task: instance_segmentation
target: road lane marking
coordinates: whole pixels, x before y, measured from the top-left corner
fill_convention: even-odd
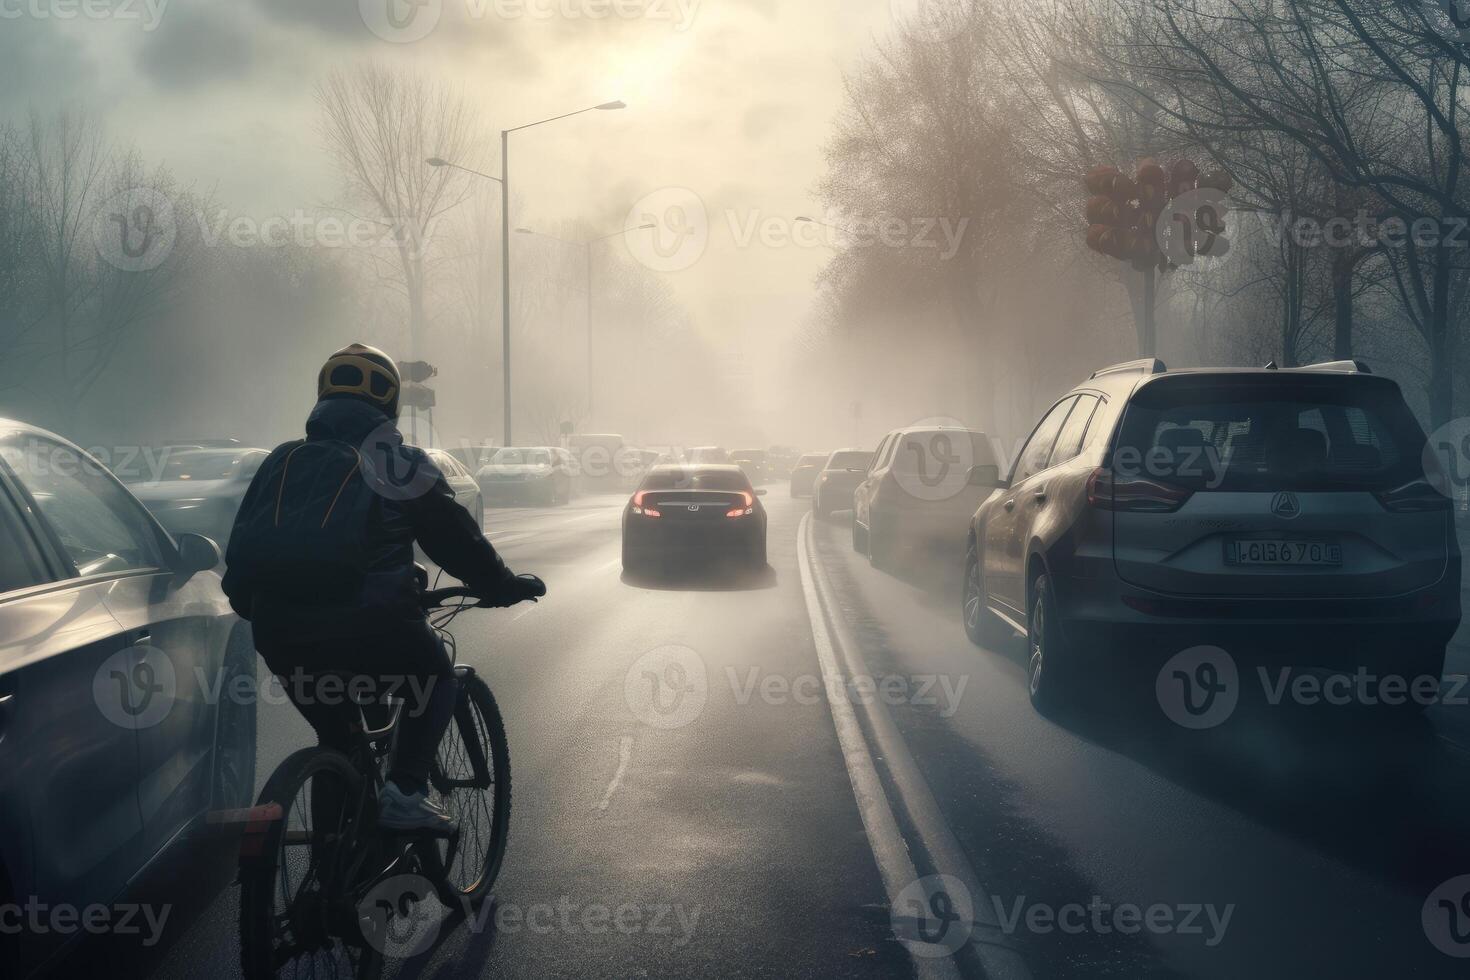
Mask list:
[[[958,878],[972,898],[977,933],[970,941],[988,978],[1029,978],[1029,972],[1018,951],[1004,944],[1004,937],[993,914],[989,896],[950,829],[916,763],[881,700],[870,700],[863,705],[878,753],[894,784],[898,799],[937,875]],[[846,636],[825,571],[815,557],[815,532],[810,513],[804,515],[798,529],[798,565],[809,615],[824,675],[834,676],[839,684],[843,683],[839,662],[845,665],[849,677],[872,677],[857,645]],[[829,699],[854,787],[859,779],[853,768],[873,767],[872,756],[860,726],[854,729],[861,748],[849,757],[838,716],[855,717],[849,698],[838,704]],[[901,890],[917,880],[901,835],[897,842],[911,875],[897,886]],[[954,968],[952,959],[932,960],[912,957],[922,977],[924,964],[938,962]],[[884,875],[891,908],[898,899],[888,875]],[[868,837],[882,868],[883,858],[877,853],[880,845],[870,827]],[[882,802],[892,822],[892,808],[885,796]],[[893,842],[883,841],[883,848],[893,848]],[[875,771],[872,778],[882,792]],[[832,625],[828,627],[828,609]]]
[[[606,789],[602,798],[595,807],[596,810],[605,812],[608,808],[611,798],[620,786],[629,764],[634,740],[629,734],[620,737],[619,752],[619,764],[613,777]]]
[[[890,909],[895,908],[904,889],[919,878],[897,823],[849,700],[829,698],[828,703],[862,822],[888,898]],[[802,517],[798,533],[798,566],[820,667],[827,685],[843,683],[808,563],[807,531],[810,515]],[[923,980],[950,980],[960,975],[952,958],[929,959],[910,956],[917,974]]]

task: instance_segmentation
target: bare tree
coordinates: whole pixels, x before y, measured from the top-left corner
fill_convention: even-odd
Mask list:
[[[456,163],[471,157],[473,129],[469,106],[459,95],[440,84],[373,65],[350,71],[334,71],[316,87],[327,145],[346,178],[349,201],[382,224],[392,237],[396,262],[390,270],[384,270],[384,280],[402,291],[407,301],[411,355],[420,348],[427,319],[428,271],[426,254],[438,217],[464,197],[467,185],[464,173],[449,167],[428,167],[426,160],[436,156]]]

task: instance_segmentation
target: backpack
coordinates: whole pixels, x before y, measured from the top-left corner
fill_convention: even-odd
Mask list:
[[[360,593],[370,555],[371,529],[377,513],[378,497],[365,477],[363,456],[355,446],[336,440],[297,441],[280,447],[262,467],[237,516],[228,547],[226,562],[231,572],[260,590],[326,599],[353,599]]]

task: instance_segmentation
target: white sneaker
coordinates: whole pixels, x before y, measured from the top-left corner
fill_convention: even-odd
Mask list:
[[[389,779],[381,792],[379,799],[379,826],[386,829],[403,831],[422,830],[445,834],[451,833],[455,828],[454,820],[443,808],[429,801],[425,793],[405,793]]]

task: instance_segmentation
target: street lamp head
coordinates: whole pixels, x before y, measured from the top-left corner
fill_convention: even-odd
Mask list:
[[[649,230],[656,229],[657,227],[656,223],[650,222],[637,226],[637,230]]]
[[[425,161],[428,165],[437,168],[447,166],[449,165],[448,161],[438,157],[431,157]]]
[[[595,108],[599,110],[618,110],[626,108],[626,103],[620,100],[617,100],[596,106]]]
[[[797,222],[808,223],[814,223],[814,219],[807,216],[798,216],[793,219]]]
[[[514,231],[519,234],[525,234],[529,235],[535,233],[532,229],[525,227],[517,227]]]

